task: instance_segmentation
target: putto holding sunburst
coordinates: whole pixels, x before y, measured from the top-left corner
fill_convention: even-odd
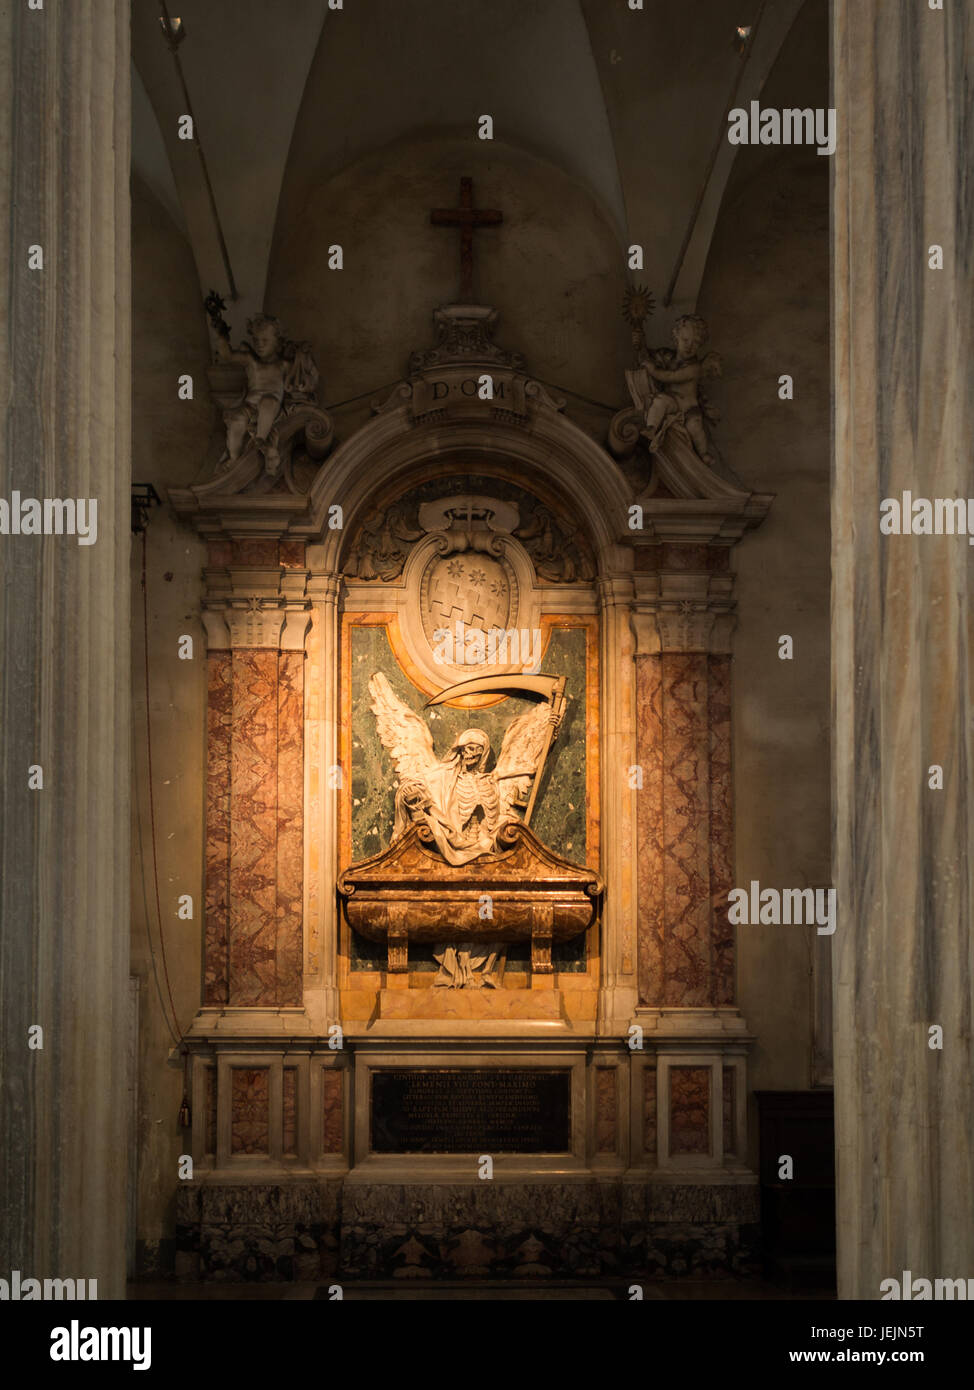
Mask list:
[[[627,288],[623,301],[623,317],[634,331],[641,331],[645,319],[652,316],[655,310],[655,300],[653,295],[647,287],[642,285],[632,285]]]

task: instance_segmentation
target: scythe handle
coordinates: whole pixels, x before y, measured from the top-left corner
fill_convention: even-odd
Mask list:
[[[541,754],[539,759],[531,794],[524,816],[523,824],[528,825],[537,797],[541,777],[552,741],[553,735],[553,724],[549,722]],[[565,694],[566,678],[562,675],[555,685],[552,691],[550,703],[553,712],[557,714],[561,712],[565,702]]]

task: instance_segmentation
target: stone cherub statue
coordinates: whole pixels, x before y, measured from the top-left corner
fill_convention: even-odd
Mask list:
[[[287,417],[299,406],[315,406],[319,376],[310,344],[290,342],[277,318],[261,313],[247,321],[248,338],[235,349],[230,342],[230,328],[220,314],[225,305],[212,293],[205,303],[216,334],[216,356],[219,361],[240,363],[246,375],[246,392],[242,401],[224,409],[227,446],[220,466],[227,471],[251,445],[262,455],[267,476],[274,478],[279,472],[281,459],[278,447],[281,427]]]
[[[708,336],[707,324],[699,315],[683,315],[673,327],[674,348],[649,349],[641,322],[632,328],[632,339],[638,362],[637,369],[625,373],[633,403],[643,415],[642,432],[652,450],[658,450],[670,428],[675,424],[682,426],[699,458],[711,467],[717,460],[708,435],[707,422],[715,423],[720,414],[707,400],[700,386],[703,380],[721,374],[721,357],[715,352],[699,356]]]

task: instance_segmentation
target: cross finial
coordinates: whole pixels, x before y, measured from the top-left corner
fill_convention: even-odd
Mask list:
[[[500,224],[503,219],[501,211],[491,209],[476,209],[473,205],[473,182],[471,177],[462,177],[460,181],[460,207],[453,209],[431,209],[431,224],[441,226],[458,226],[460,230],[460,303],[471,303],[473,296],[473,232],[476,227]]]

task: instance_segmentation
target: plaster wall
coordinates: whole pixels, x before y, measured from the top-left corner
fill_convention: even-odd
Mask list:
[[[725,416],[716,436],[726,457],[750,488],[778,494],[765,523],[734,551],[739,619],[734,639],[734,780],[737,886],[756,878],[763,887],[827,886],[830,882],[829,764],[830,527],[829,522],[830,412],[829,339],[829,161],[813,148],[741,147],[718,224],[697,309],[710,322],[713,348],[724,355],[724,377],[713,392]],[[814,927],[742,925],[738,929],[738,999],[751,1031],[758,1035],[748,1068],[751,1089],[804,1089],[811,1085],[811,1000]],[[811,0],[802,11],[761,96],[762,106],[828,106],[826,0]],[[794,400],[780,401],[777,380],[786,373],[794,380]],[[779,660],[779,636],[793,637],[794,659]]]
[[[327,403],[341,402],[402,378],[411,351],[433,346],[432,310],[457,300],[459,288],[459,232],[430,224],[430,209],[456,207],[461,176],[473,177],[475,206],[500,209],[503,225],[474,231],[474,298],[499,309],[498,344],[526,355],[528,373],[611,406],[622,403],[630,341],[620,310],[626,281],[625,251],[606,211],[578,180],[518,147],[431,135],[401,141],[308,188],[302,206],[278,228],[265,302],[295,338],[308,338],[317,350]],[[368,416],[368,399],[339,417],[343,436]],[[344,269],[328,269],[329,245],[343,247]],[[286,180],[284,207],[294,202]]]
[[[205,550],[195,533],[178,522],[165,499],[167,487],[191,482],[201,470],[215,416],[204,373],[210,355],[190,246],[156,197],[136,178],[132,188],[133,299],[133,474],[136,482],[152,483],[164,503],[152,510],[145,540],[149,650],[149,691],[156,855],[165,957],[179,1031],[188,1027],[201,1001],[205,653],[199,613],[199,581]],[[171,1210],[179,1157],[187,1143],[176,1122],[182,1093],[182,1063],[166,1061],[174,1044],[166,1020],[171,1014],[156,908],[147,758],[145,650],[142,587],[142,537],[132,537],[133,846],[132,891],[132,972],[139,982],[136,1236],[142,1268],[151,1271],[160,1239],[171,1233]],[[194,377],[194,400],[177,399],[177,378],[186,372]],[[183,893],[193,896],[193,920],[177,918],[177,898]],[[193,660],[178,659],[178,639],[186,633],[194,638]]]

